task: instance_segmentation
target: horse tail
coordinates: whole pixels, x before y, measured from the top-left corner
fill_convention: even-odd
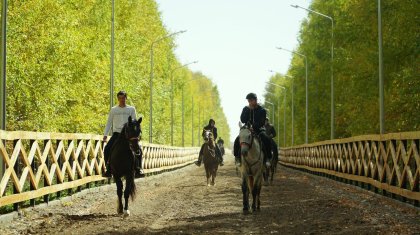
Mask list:
[[[134,201],[134,200],[136,196],[136,186],[134,180],[134,176],[129,176],[131,177],[126,177],[126,187],[129,186],[128,189],[129,196],[130,196],[132,201]]]

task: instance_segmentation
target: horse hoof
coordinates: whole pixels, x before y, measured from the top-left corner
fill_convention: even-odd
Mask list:
[[[130,211],[128,210],[124,210],[123,214],[124,212],[124,217],[126,217],[130,215]]]

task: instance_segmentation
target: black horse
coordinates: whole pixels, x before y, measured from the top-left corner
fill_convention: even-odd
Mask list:
[[[138,142],[141,137],[141,126],[142,118],[132,120],[131,116],[130,116],[127,123],[123,127],[121,133],[111,149],[110,164],[111,170],[117,185],[118,205],[117,213],[128,216],[130,213],[128,209],[128,200],[130,196],[133,201],[136,193],[136,187],[134,182],[135,164],[135,155],[141,154],[142,152]],[[125,177],[126,181],[126,185],[124,193],[125,204],[123,209],[122,199],[123,187],[121,177]]]

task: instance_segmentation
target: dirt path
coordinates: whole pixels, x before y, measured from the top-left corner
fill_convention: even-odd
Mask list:
[[[89,194],[57,206],[27,209],[21,217],[6,225],[0,223],[0,234],[152,234],[156,233],[169,234],[367,234],[420,234],[420,209],[412,207],[366,191],[321,177],[319,177],[282,167],[279,168],[273,185],[262,189],[262,207],[260,212],[246,215],[242,214],[242,194],[240,188],[240,180],[236,175],[232,156],[225,156],[226,165],[220,168],[215,187],[207,187],[205,183],[204,168],[191,165],[179,170],[141,179],[137,183],[138,194],[135,202],[130,204],[131,216],[126,218],[116,215],[116,192],[114,186],[107,191]]]

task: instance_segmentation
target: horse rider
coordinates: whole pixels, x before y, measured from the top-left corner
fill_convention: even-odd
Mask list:
[[[224,146],[224,141],[220,136],[217,142],[218,145]]]
[[[273,158],[274,156],[277,160],[278,158],[278,147],[274,139],[276,136],[276,131],[273,125],[270,124],[269,119],[267,116],[265,122],[265,127],[267,135],[270,137],[272,150],[273,152]]]
[[[249,93],[246,97],[249,105],[244,107],[241,114],[241,123],[251,124],[251,129],[260,139],[263,145],[264,157],[264,161],[267,167],[271,166],[270,162],[272,157],[271,150],[271,138],[268,136],[264,126],[266,118],[266,110],[261,106],[257,102],[257,97],[255,93]],[[234,146],[234,152],[235,160],[237,164],[241,164],[241,162],[239,136],[235,139]]]
[[[215,141],[217,138],[217,129],[215,125],[215,121],[212,119],[210,119],[208,125],[203,128],[202,136],[204,137],[206,131],[211,131]],[[219,165],[222,166],[224,165],[223,160],[223,158],[220,150],[217,144],[215,146],[215,154],[219,161]],[[205,143],[203,143],[200,150],[198,159],[195,163],[198,167],[199,165],[200,167],[203,156],[203,150]]]
[[[224,141],[220,136],[218,140],[217,139],[217,144],[219,148],[219,149],[221,152],[222,158],[224,154]]]
[[[127,97],[127,93],[124,91],[117,92],[118,104],[112,107],[109,113],[104,133],[103,142],[107,142],[107,136],[112,128],[112,135],[105,147],[104,151],[104,155],[106,166],[106,172],[101,175],[104,177],[112,178],[112,173],[110,167],[110,159],[112,147],[115,142],[118,138],[121,132],[124,125],[127,121],[130,115],[132,119],[136,119],[136,111],[135,107],[126,104]],[[141,153],[135,154],[135,178],[145,176],[141,167],[142,155],[142,151],[139,152]]]

